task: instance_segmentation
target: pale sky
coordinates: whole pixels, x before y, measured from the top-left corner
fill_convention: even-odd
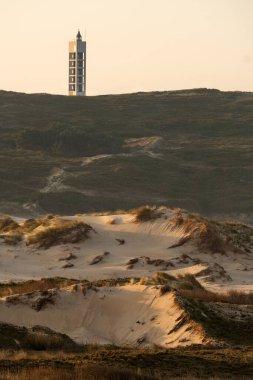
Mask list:
[[[253,0],[0,0],[0,33],[1,49],[0,72],[0,89],[25,92],[44,92],[56,94],[67,94],[68,86],[68,41],[74,39],[79,27],[82,35],[87,28],[87,94],[91,95],[143,91],[160,91],[202,87],[232,90],[253,91]]]

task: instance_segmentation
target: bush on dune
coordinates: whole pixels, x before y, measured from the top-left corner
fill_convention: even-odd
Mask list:
[[[39,350],[37,351],[46,350],[58,350],[62,348],[63,348],[65,342],[63,336],[62,336],[58,334],[49,334],[42,332],[35,332],[37,333],[28,334],[24,342],[24,346],[26,349],[33,350]]]
[[[16,232],[15,232],[0,236],[4,241],[5,244],[10,245],[17,245],[21,240],[22,242],[23,237],[22,233],[18,231]]]
[[[170,222],[172,230],[179,229],[186,235],[179,242],[169,248],[174,248],[184,244],[190,240],[194,240],[197,246],[200,251],[225,254],[226,250],[231,250],[235,252],[250,252],[252,247],[253,247],[252,242],[253,231],[252,227],[240,223],[230,222],[221,222],[207,219],[197,214],[192,214],[180,209],[174,210],[174,215]]]
[[[44,229],[37,231],[31,235],[27,237],[27,246],[32,244],[36,245],[40,248],[44,248],[46,249],[58,244],[75,243],[86,240],[89,236],[88,235],[92,228],[91,226],[81,221],[71,220],[58,219],[55,223]]]
[[[0,233],[4,233],[13,231],[18,229],[19,225],[17,222],[16,222],[11,218],[7,216],[2,216],[4,217],[0,217]]]
[[[245,292],[237,290],[231,290],[227,292],[214,292],[202,289],[179,289],[179,293],[183,296],[190,299],[195,299],[206,302],[223,303],[235,304],[240,305],[253,305],[253,292]]]
[[[143,207],[138,208],[130,211],[135,214],[135,222],[138,223],[142,222],[151,221],[159,218],[162,214],[161,210],[160,212],[156,207],[147,206],[143,206]]]
[[[185,274],[178,275],[178,280],[179,280],[176,285],[176,289],[180,289],[193,290],[197,289],[198,290],[204,290],[204,289],[197,279],[196,279],[194,275],[187,273]]]

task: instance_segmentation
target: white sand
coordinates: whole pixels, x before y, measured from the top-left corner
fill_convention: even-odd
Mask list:
[[[91,225],[95,231],[90,233],[90,238],[82,243],[54,246],[47,250],[29,246],[22,242],[15,246],[8,246],[0,241],[0,282],[18,281],[57,276],[79,279],[97,280],[102,279],[152,276],[159,271],[164,271],[173,275],[189,273],[194,274],[205,287],[212,290],[226,290],[232,288],[243,290],[253,290],[253,254],[247,253],[207,254],[199,251],[193,243],[171,249],[167,248],[177,242],[185,234],[179,229],[172,231],[169,225],[169,211],[166,219],[158,219],[153,222],[135,223],[132,215],[86,216],[74,217]],[[43,325],[59,332],[65,333],[79,343],[113,344],[127,346],[151,346],[155,344],[166,347],[203,343],[204,334],[201,328],[192,322],[187,322],[177,327],[184,315],[184,310],[176,304],[173,293],[168,293],[161,297],[158,290],[151,286],[131,285],[111,288],[107,287],[101,288],[97,292],[91,288],[84,295],[79,284],[76,289],[72,287],[55,291],[54,304],[47,304],[41,311],[36,311],[33,306],[37,298],[42,296],[37,292],[32,295],[13,296],[10,303],[4,298],[0,299],[0,321],[24,326]],[[102,256],[103,260],[93,265],[89,265],[96,256]],[[135,258],[139,258],[138,262],[129,267],[126,263]],[[199,277],[199,273],[208,268],[210,273]],[[151,260],[165,260],[158,262],[149,263]],[[71,268],[63,268],[67,264],[72,264]],[[120,245],[118,240],[125,241]]]
[[[205,276],[198,278],[206,288],[219,290],[230,288],[253,289],[253,254],[228,252],[227,255],[202,253],[192,244],[187,244],[181,247],[171,249],[167,249],[184,235],[180,229],[171,232],[168,220],[160,219],[150,222],[136,224],[133,220],[133,215],[123,214],[125,215],[93,216],[74,217],[89,223],[97,233],[92,232],[89,239],[79,244],[70,244],[52,247],[46,250],[33,247],[27,247],[24,242],[14,246],[10,246],[0,243],[0,281],[23,280],[35,278],[59,276],[71,278],[92,280],[122,277],[140,277],[151,276],[160,271],[165,271],[172,274],[189,273],[196,275],[204,269],[213,264],[218,264],[223,267],[233,281],[228,281],[215,271],[213,280]],[[103,254],[109,252],[102,261],[94,265],[89,265],[95,257]],[[135,264],[132,269],[128,269],[127,262],[134,258],[139,258],[139,262]],[[161,259],[165,261],[159,265],[148,264],[148,258],[157,260]],[[76,259],[67,260],[70,254],[76,255]],[[116,239],[124,239],[125,244],[121,245]],[[73,267],[65,268],[62,267],[69,263],[73,264]],[[182,254],[190,256],[182,259]],[[115,224],[110,224],[113,220]]]
[[[96,291],[91,289],[84,295],[80,287],[75,291],[73,287],[57,290],[54,299],[55,305],[49,304],[39,311],[33,310],[32,305],[38,296],[38,292],[31,296],[10,297],[14,301],[6,303],[5,299],[0,299],[0,309],[1,321],[28,327],[36,325],[46,326],[58,332],[65,333],[78,343],[101,344],[111,344],[123,346],[151,346],[155,344],[166,347],[182,346],[202,343],[204,336],[201,330],[190,322],[186,322],[174,330],[184,316],[184,312],[175,302],[173,293],[168,293],[163,296],[159,296],[159,291],[153,287],[149,287],[138,285],[129,285],[115,288],[100,288]]]

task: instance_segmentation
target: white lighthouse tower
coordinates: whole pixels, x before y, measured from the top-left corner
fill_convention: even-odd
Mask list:
[[[68,92],[70,96],[86,96],[86,41],[82,41],[82,36],[79,30],[75,40],[69,42],[69,85]]]

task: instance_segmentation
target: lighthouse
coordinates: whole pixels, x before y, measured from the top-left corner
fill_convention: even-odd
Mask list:
[[[86,96],[86,41],[83,41],[79,30],[77,34],[75,40],[69,42],[69,73],[68,90],[69,96]]]

